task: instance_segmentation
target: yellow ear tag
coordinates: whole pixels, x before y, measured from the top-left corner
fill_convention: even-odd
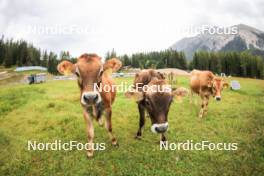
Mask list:
[[[112,75],[112,68],[109,68],[105,70],[104,73],[105,75],[110,76]]]

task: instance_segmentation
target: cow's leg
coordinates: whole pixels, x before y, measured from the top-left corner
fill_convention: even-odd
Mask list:
[[[206,115],[208,111],[208,108],[209,96],[206,96],[204,102],[204,115]]]
[[[201,102],[201,108],[199,114],[199,118],[202,118],[204,114],[205,101],[205,97],[203,96],[201,96],[202,101]]]
[[[166,137],[164,133],[162,133],[161,136],[160,141],[164,141],[162,142],[167,141]]]
[[[102,110],[94,105],[93,104],[92,110],[93,108],[93,115],[96,119],[96,121],[98,121],[99,126],[103,126],[104,121],[103,123],[102,112]]]
[[[103,118],[99,118],[98,121],[99,126],[103,126],[104,123]]]
[[[112,122],[111,124],[112,111],[111,107],[109,107],[105,109],[106,115],[106,121],[105,126],[108,131],[108,132],[112,145],[118,145],[117,140],[114,135],[112,131]]]
[[[139,102],[138,104],[138,108],[140,116],[139,121],[139,128],[135,138],[137,139],[141,139],[142,133],[144,127],[145,121],[145,108],[143,104],[143,102]]]
[[[87,156],[90,157],[94,156],[93,155],[93,144],[94,134],[94,130],[92,122],[92,120],[89,115],[86,109],[84,109],[83,112],[84,118],[86,125],[86,130],[88,142]]]

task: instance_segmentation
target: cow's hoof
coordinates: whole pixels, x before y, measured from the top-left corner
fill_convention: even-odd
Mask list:
[[[119,144],[116,139],[113,139],[112,142],[112,146],[118,147],[119,145]]]
[[[113,147],[119,147],[119,143],[115,143],[117,144],[112,144]]]
[[[87,153],[87,158],[92,158],[93,156],[93,151],[87,151],[86,155]]]
[[[156,143],[159,144],[160,145],[161,144],[165,144],[169,142],[166,140],[162,141],[164,140],[161,140]]]
[[[161,139],[160,142],[167,142],[167,139],[165,137]]]

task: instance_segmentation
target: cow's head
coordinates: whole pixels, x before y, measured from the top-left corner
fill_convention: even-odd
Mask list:
[[[168,127],[168,112],[174,96],[183,96],[187,95],[181,91],[177,90],[179,89],[173,90],[172,90],[170,85],[166,84],[165,80],[158,80],[154,79],[149,83],[145,89],[143,86],[142,91],[139,91],[135,89],[129,91],[125,93],[125,96],[129,98],[134,98],[137,102],[141,102],[143,103],[145,108],[146,108],[152,122],[151,131],[155,133],[163,133],[167,131]]]
[[[80,88],[81,93],[80,100],[82,105],[84,106],[93,105],[97,105],[101,103],[102,101],[101,95],[99,91],[96,89],[99,88],[95,85],[100,84],[102,78],[105,74],[104,73],[108,72],[117,71],[121,66],[121,62],[117,59],[112,59],[108,60],[105,64],[103,64],[100,57],[95,54],[83,54],[78,58],[77,63],[74,64],[68,61],[62,61],[57,67],[58,71],[63,74],[67,74],[71,73],[76,75],[78,79],[78,84]]]
[[[224,87],[225,88],[229,86],[230,85],[226,82],[225,82],[223,78],[215,77],[210,81],[209,80],[208,87],[211,87],[212,88],[212,92],[213,96],[214,97],[216,101],[220,101],[221,99],[221,93]]]

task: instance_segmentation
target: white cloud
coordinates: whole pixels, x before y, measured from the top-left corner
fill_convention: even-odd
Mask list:
[[[220,0],[216,1],[206,0],[192,0],[186,1],[164,0],[132,0],[128,1],[122,0],[81,0],[77,1],[71,0],[45,0],[40,1],[28,0],[2,0],[0,3],[0,30],[5,36],[17,39],[22,38],[32,42],[38,47],[58,52],[62,50],[69,50],[75,57],[85,52],[94,52],[104,56],[105,52],[114,48],[120,54],[142,51],[159,50],[168,48],[171,44],[184,37],[191,34],[181,31],[191,26],[212,25],[228,26],[243,23],[264,30],[264,20],[263,15],[264,3],[260,0]],[[65,30],[75,30],[75,31],[67,35],[60,32],[53,34],[36,34],[27,31],[29,27],[41,29],[48,27],[55,29],[67,28]],[[76,31],[76,30],[85,30],[81,32]]]

